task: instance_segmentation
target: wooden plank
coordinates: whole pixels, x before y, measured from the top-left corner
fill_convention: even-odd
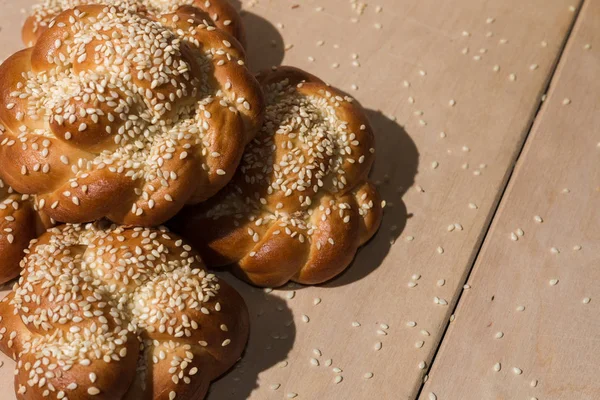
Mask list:
[[[31,0],[20,2],[16,2],[8,0],[0,0],[0,8],[2,11],[0,14],[0,62],[15,52],[23,48],[23,46],[20,36],[20,29],[25,18],[24,9],[23,7],[28,7],[36,2]]]
[[[288,2],[261,1],[247,11],[280,26],[284,45],[294,47],[285,53],[284,63],[300,66],[355,95],[370,111],[378,133],[378,162],[373,176],[383,182],[380,187],[390,206],[378,237],[363,250],[349,272],[325,287],[299,289],[292,300],[285,298],[289,292],[274,292],[265,299],[252,304],[255,330],[243,365],[214,385],[211,399],[281,399],[288,393],[297,393],[303,399],[366,398],[399,399],[414,398],[426,371],[417,367],[422,360],[428,365],[450,313],[449,307],[433,304],[435,295],[451,303],[459,292],[490,215],[527,130],[552,67],[574,14],[569,10],[570,1],[491,2],[471,1],[381,1],[384,10],[379,14],[371,3],[360,17],[347,1],[304,2],[294,10]],[[250,41],[251,66],[268,67],[252,54],[261,54]],[[286,308],[280,312],[272,301],[274,295],[286,301]],[[413,273],[423,275],[414,288],[407,287]],[[390,325],[387,336],[377,335],[381,322]],[[344,372],[337,374],[324,364],[329,359]],[[465,230],[446,231],[450,223],[460,223]],[[397,118],[397,122],[374,111],[379,109]],[[359,67],[352,66],[352,53],[358,54]],[[286,367],[264,364],[286,360]],[[339,385],[334,383],[335,374],[345,377]],[[417,328],[407,328],[407,321],[417,321]],[[370,381],[362,377],[368,371],[375,374]],[[320,366],[311,365],[311,357],[319,360]],[[515,82],[509,79],[510,72],[518,74]],[[383,348],[375,352],[375,343],[382,342]],[[323,299],[319,306],[312,305],[315,298]],[[293,315],[294,326],[284,327]],[[446,279],[443,287],[436,286],[439,279]],[[493,65],[500,64],[500,72],[494,73]],[[469,209],[469,203],[477,203],[478,209]],[[389,240],[401,235],[390,248]],[[324,355],[316,356],[312,351],[317,348]],[[444,248],[444,254],[437,254],[438,245]],[[303,314],[311,319],[307,324],[302,321]],[[529,70],[533,63],[540,65],[537,70]],[[467,55],[461,54],[464,47],[470,48]],[[474,174],[484,162],[487,167]],[[262,299],[256,291],[252,299]],[[422,349],[414,346],[424,340]],[[414,190],[419,184],[425,192]],[[440,166],[432,170],[434,160]],[[439,138],[443,130],[448,137]],[[275,391],[269,385],[280,385]],[[455,98],[455,107],[448,105]]]
[[[252,314],[252,335],[245,357],[235,369],[212,387],[211,399],[282,399],[289,393],[298,393],[298,399],[369,398],[414,399],[426,370],[418,368],[421,361],[429,364],[489,221],[539,103],[539,99],[574,16],[569,7],[575,0],[486,1],[476,0],[382,0],[365,8],[361,14],[360,1],[332,0],[291,2],[252,0],[244,2],[248,27],[250,64],[255,70],[281,62],[302,67],[356,96],[368,110],[377,132],[378,159],[373,175],[389,205],[380,233],[360,254],[348,272],[326,286],[306,288],[292,287],[267,293],[238,282],[236,286],[244,294]],[[7,8],[0,17],[1,34],[5,43],[18,44],[16,22],[23,19],[15,7]],[[7,365],[0,370],[0,389],[11,394],[12,364],[5,360]],[[412,289],[408,285],[414,273],[421,276]],[[445,300],[451,307],[433,303],[434,296]],[[448,224],[462,227],[448,233]],[[343,381],[335,385],[335,375],[343,376]],[[18,7],[28,7],[32,0],[25,0]],[[370,371],[375,375],[370,380],[362,376]],[[310,358],[318,359],[320,366],[311,365]],[[416,320],[415,329],[405,325]],[[381,351],[373,349],[381,341]],[[6,55],[1,47],[0,58]]]
[[[469,283],[473,287],[464,293],[456,313],[456,319],[450,326],[421,397],[425,400],[431,391],[440,399],[567,399],[590,400],[600,398],[600,384],[597,378],[600,349],[600,294],[598,265],[600,250],[600,168],[599,164],[600,84],[597,78],[600,72],[600,2],[588,1],[584,5],[550,89],[548,99],[541,110],[477,261]],[[511,240],[511,233],[521,229],[526,233],[516,241]],[[496,372],[494,367],[498,362],[501,370]],[[529,385],[535,380],[538,386]]]

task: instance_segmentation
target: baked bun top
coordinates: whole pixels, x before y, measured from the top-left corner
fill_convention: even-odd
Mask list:
[[[43,31],[47,29],[52,19],[65,10],[87,4],[100,4],[115,5],[136,12],[143,13],[157,20],[161,15],[173,13],[182,6],[193,6],[208,17],[216,27],[235,37],[241,44],[245,46],[245,35],[243,26],[240,16],[233,6],[226,0],[105,0],[101,1],[93,0],[43,0],[33,6],[31,15],[26,19],[22,31],[24,45],[33,46]]]
[[[264,106],[259,85],[244,66],[243,50],[231,36],[215,27],[194,7],[184,6],[156,21],[142,14],[107,5],[85,5],[68,10],[55,17],[33,47],[16,53],[0,66],[0,122],[7,128],[0,142],[0,176],[20,193],[37,195],[38,207],[57,221],[79,223],[106,217],[117,223],[155,227],[173,216],[185,204],[206,200],[224,186],[234,174],[245,145],[254,135],[262,120]]]
[[[205,204],[186,208],[174,221],[172,228],[189,239],[201,253],[208,265],[234,265],[239,275],[259,286],[280,286],[291,280],[305,284],[321,283],[336,276],[350,264],[358,248],[372,236],[379,226],[382,214],[381,201],[375,187],[367,180],[374,158],[374,136],[365,112],[357,101],[310,74],[292,67],[280,67],[258,75],[267,101],[265,121],[256,138],[247,146],[237,173],[232,182],[217,196]]]
[[[237,292],[206,270],[199,256],[181,239],[164,229],[128,228],[99,222],[85,225],[65,225],[51,229],[32,244],[22,263],[23,270],[11,293],[0,304],[0,350],[17,360],[14,388],[28,399],[61,398],[76,399],[136,399],[149,398],[195,400],[204,396],[209,383],[236,362],[246,344],[248,332],[248,316],[246,306]]]

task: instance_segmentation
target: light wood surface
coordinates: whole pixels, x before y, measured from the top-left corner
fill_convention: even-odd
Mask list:
[[[252,312],[252,334],[246,356],[236,368],[212,386],[210,399],[282,399],[295,392],[299,399],[412,399],[416,396],[500,198],[576,13],[568,8],[580,4],[574,0],[485,1],[477,0],[382,0],[370,3],[360,14],[361,1],[333,0],[305,1],[248,0],[243,3],[248,34],[249,64],[256,70],[283,63],[302,67],[354,95],[368,110],[377,134],[377,163],[373,174],[388,205],[380,233],[360,254],[348,272],[324,287],[290,287],[267,293],[236,281]],[[23,17],[18,8],[29,7],[33,0],[5,3],[0,14],[0,60],[19,47],[18,30]],[[12,362],[0,368],[0,389],[7,400],[12,399]],[[470,354],[454,354],[458,361],[469,360]],[[365,373],[374,373],[372,379],[364,379]],[[436,297],[449,304],[435,304]],[[319,366],[312,365],[311,358],[317,359]],[[451,233],[447,226],[457,224]],[[412,320],[417,327],[406,326]],[[344,377],[337,385],[335,377]]]
[[[436,394],[438,400],[457,399],[471,400],[490,399],[591,400],[600,398],[600,384],[598,377],[600,346],[600,268],[600,137],[598,129],[600,125],[600,83],[597,78],[600,74],[600,3],[589,1],[583,8],[551,86],[549,94],[528,140],[477,261],[469,283],[473,288],[465,291],[457,309],[455,320],[450,326],[421,397],[428,400],[430,391]],[[513,241],[510,233],[522,229],[525,235]],[[522,374],[516,374],[514,368],[522,369]],[[533,380],[538,382],[536,387],[530,387]],[[500,362],[500,372],[493,369]],[[536,222],[535,216],[541,216],[541,222]],[[498,332],[503,332],[503,338],[497,338]]]

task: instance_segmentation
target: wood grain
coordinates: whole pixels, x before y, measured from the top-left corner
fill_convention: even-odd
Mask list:
[[[568,9],[576,0],[485,1],[477,0],[383,0],[368,5],[360,14],[360,3],[343,0],[297,1],[251,0],[243,2],[248,30],[249,64],[256,70],[283,63],[301,67],[354,95],[367,109],[377,133],[377,161],[373,175],[388,205],[382,228],[345,274],[325,286],[306,288],[294,286],[267,293],[236,281],[236,287],[244,294],[252,314],[252,334],[246,355],[236,368],[212,386],[210,399],[281,399],[294,392],[301,399],[414,399],[437,346],[518,154],[575,14]],[[18,27],[22,17],[17,8],[30,6],[31,0],[6,5],[0,16],[0,59],[19,47]],[[0,391],[12,393],[12,365],[8,361],[0,371]],[[372,379],[364,379],[364,373],[374,373]],[[449,304],[435,304],[436,297]],[[317,359],[319,366],[312,365],[311,358]],[[335,376],[344,377],[336,385]],[[406,326],[412,320],[417,327]]]
[[[421,397],[426,400],[432,391],[440,399],[537,399],[552,400],[567,399],[590,400],[600,398],[600,384],[597,378],[600,349],[600,286],[600,255],[600,136],[597,131],[600,121],[600,106],[598,102],[600,65],[600,3],[591,1],[585,3],[551,86],[548,97],[534,126],[469,281],[472,288],[465,292],[458,306],[455,320],[450,326]],[[516,241],[511,240],[510,234],[521,228],[525,234]],[[494,371],[495,363],[501,363],[501,371]],[[515,374],[514,367],[523,370],[521,375]],[[502,339],[496,339],[497,332],[504,332]],[[529,384],[534,380],[538,381],[536,388]],[[535,216],[540,216],[542,222],[536,222]]]

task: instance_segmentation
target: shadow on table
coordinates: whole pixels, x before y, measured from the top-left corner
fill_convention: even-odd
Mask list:
[[[326,283],[325,287],[335,287],[345,285],[364,278],[380,266],[391,248],[391,244],[399,237],[406,225],[407,220],[410,216],[403,201],[402,197],[413,184],[418,170],[419,154],[416,145],[407,133],[404,128],[378,111],[372,110],[366,110],[375,133],[376,143],[376,157],[375,164],[371,172],[370,179],[378,184],[381,197],[387,202],[381,226],[376,235],[363,247],[359,250],[355,259],[345,272],[330,282]]]
[[[242,8],[240,0],[229,0],[240,13],[246,32],[246,52],[248,65],[251,71],[258,72],[271,67],[281,65],[285,52],[283,39],[276,27],[267,20],[252,12]]]
[[[277,364],[285,360],[295,341],[296,330],[291,309],[287,305],[285,300],[242,282],[228,273],[218,273],[241,293],[249,309],[250,317],[250,336],[247,348],[240,361],[227,373],[211,385],[207,400],[242,399],[249,398],[251,393],[259,386],[259,374]]]

